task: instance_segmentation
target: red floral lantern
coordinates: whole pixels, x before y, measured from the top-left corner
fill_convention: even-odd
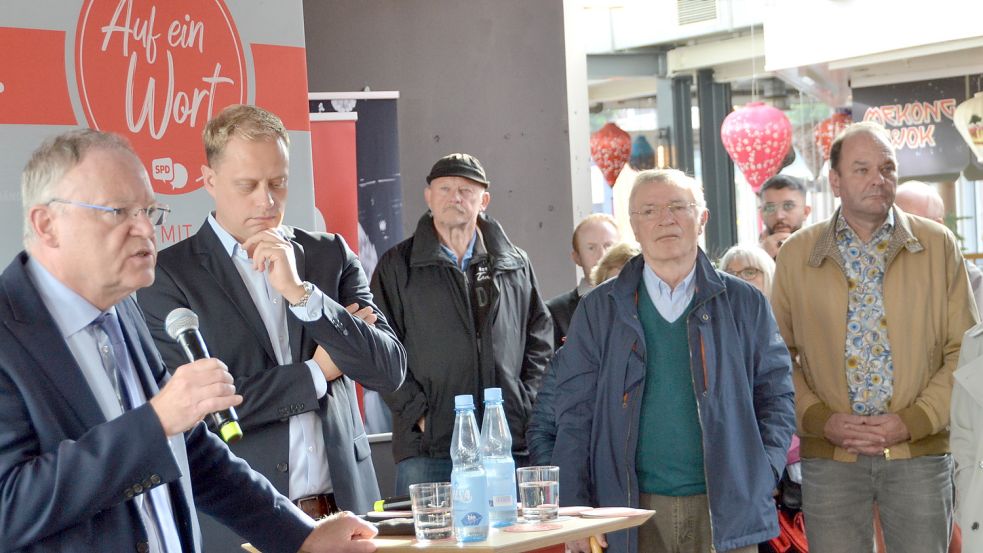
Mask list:
[[[839,110],[830,117],[822,121],[815,127],[813,131],[815,143],[822,153],[824,161],[828,161],[830,156],[830,151],[832,143],[839,134],[848,126],[852,123],[852,118],[849,111]]]
[[[725,149],[740,169],[755,193],[767,179],[777,174],[792,143],[792,127],[790,121],[782,111],[761,102],[753,102],[735,110],[726,117],[721,127],[721,139]]]
[[[597,132],[592,135],[590,141],[590,149],[592,158],[604,176],[609,186],[613,187],[619,174],[629,159],[631,152],[631,139],[630,135],[613,123],[607,123]]]

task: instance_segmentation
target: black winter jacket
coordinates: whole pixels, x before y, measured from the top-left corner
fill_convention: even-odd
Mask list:
[[[538,290],[532,267],[526,253],[512,244],[499,224],[485,214],[479,215],[478,226],[489,261],[493,281],[490,306],[483,328],[475,329],[466,275],[442,251],[430,212],[421,217],[415,234],[383,254],[373,276],[371,287],[375,301],[407,351],[407,375],[400,389],[383,397],[393,412],[393,453],[396,463],[410,457],[448,458],[453,428],[455,395],[473,394],[481,422],[482,387],[501,387],[515,455],[528,455],[525,437],[526,427],[545,366],[552,351],[553,324]],[[425,415],[425,431],[421,433],[416,423]],[[475,255],[480,251],[476,242]]]

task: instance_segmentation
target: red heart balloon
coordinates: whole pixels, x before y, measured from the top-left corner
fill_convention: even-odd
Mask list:
[[[721,127],[721,139],[725,149],[741,170],[747,181],[756,193],[763,183],[778,172],[784,159],[790,149],[792,138],[792,127],[789,120],[782,111],[761,102],[752,102],[741,108],[736,109],[726,117]]]

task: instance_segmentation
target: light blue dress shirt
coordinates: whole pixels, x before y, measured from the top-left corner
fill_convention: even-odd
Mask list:
[[[293,500],[316,494],[329,493],[333,490],[324,443],[322,422],[318,411],[309,411],[289,417],[289,497]],[[209,215],[208,222],[230,256],[246,287],[250,296],[260,315],[272,343],[279,365],[292,363],[287,322],[286,301],[269,283],[265,273],[254,270],[247,253],[230,233],[219,224],[213,215]],[[297,317],[305,321],[315,320],[322,315],[325,296],[316,287],[305,307],[290,308]],[[315,360],[307,360],[316,396],[321,399],[327,392],[327,382]]]
[[[673,289],[655,274],[654,270],[646,264],[643,273],[643,280],[650,298],[658,311],[666,321],[671,323],[683,315],[695,295],[695,265],[684,279]]]
[[[456,253],[450,248],[441,242],[440,246],[443,252],[463,271],[467,270],[474,251],[475,244],[478,236],[478,231],[476,230],[466,250],[462,259],[458,260]]]
[[[123,415],[123,409],[99,353],[96,336],[91,325],[103,312],[61,282],[34,259],[30,257],[25,268],[80,368],[107,421]],[[132,498],[147,531],[149,550],[154,553],[180,553],[182,549],[173,511],[168,486],[162,484]],[[138,377],[130,355],[125,355],[130,367],[119,367],[119,376],[123,381],[131,405],[135,408],[147,402],[146,394]],[[113,319],[118,319],[116,308],[112,307],[107,311]]]

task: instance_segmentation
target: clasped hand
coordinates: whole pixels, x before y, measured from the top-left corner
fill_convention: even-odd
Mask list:
[[[824,428],[824,433],[827,439],[834,444],[852,453],[866,455],[882,455],[885,449],[909,439],[910,434],[901,417],[894,413],[866,416],[836,413],[828,419]]]

